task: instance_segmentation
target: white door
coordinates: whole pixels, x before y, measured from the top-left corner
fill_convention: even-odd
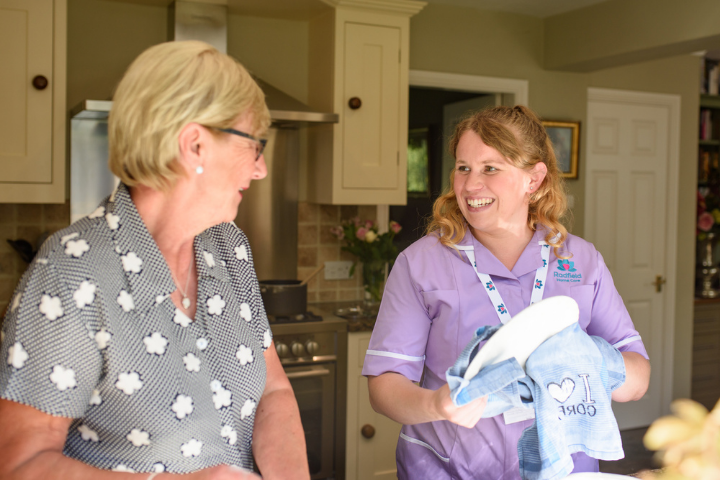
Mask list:
[[[657,276],[668,278],[668,247],[674,237],[669,232],[673,208],[669,179],[676,180],[667,174],[673,166],[673,109],[668,105],[677,100],[676,96],[648,94],[591,89],[588,105],[587,136],[585,235],[602,254],[618,289],[649,354],[652,367],[650,389],[640,401],[620,404],[614,402],[613,409],[621,429],[646,426],[664,413],[670,400],[668,394],[672,371],[667,371],[672,362],[672,339],[665,338],[668,318],[673,313],[667,311],[666,300],[674,295],[672,282],[659,292],[654,284]]]
[[[443,146],[442,173],[442,187],[448,186],[450,171],[454,168],[455,160],[450,154],[448,150],[448,144],[457,123],[470,113],[494,106],[501,105],[502,94],[480,94],[480,96],[457,102],[446,104],[443,107]]]

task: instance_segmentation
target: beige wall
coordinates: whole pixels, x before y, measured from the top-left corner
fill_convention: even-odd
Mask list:
[[[592,73],[578,73],[543,70],[544,40],[545,34],[543,21],[532,17],[441,5],[429,5],[411,20],[411,69],[486,76],[525,79],[529,80],[529,106],[544,118],[562,120],[584,120],[586,116],[588,86],[676,94],[682,97],[681,139],[680,198],[678,221],[678,242],[675,346],[674,397],[687,397],[690,393],[690,373],[694,271],[694,231],[697,148],[698,76],[698,58],[689,55],[640,63],[625,67],[602,70]],[[579,179],[567,181],[568,190],[575,198],[573,233],[582,236],[584,229],[584,149],[586,134],[581,127]]]

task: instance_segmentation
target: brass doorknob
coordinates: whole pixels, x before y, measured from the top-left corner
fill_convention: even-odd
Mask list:
[[[375,429],[372,425],[366,424],[361,429],[361,433],[363,437],[368,439],[372,438],[375,434]]]
[[[48,82],[47,78],[42,75],[38,75],[33,78],[32,83],[33,87],[38,90],[42,90],[46,88],[47,87],[49,82]]]
[[[348,102],[349,107],[354,110],[358,109],[361,107],[362,103],[361,99],[357,97],[352,97]]]
[[[655,286],[656,292],[659,293],[662,291],[662,285],[666,283],[666,279],[665,279],[660,275],[656,275],[655,281],[651,284]]]

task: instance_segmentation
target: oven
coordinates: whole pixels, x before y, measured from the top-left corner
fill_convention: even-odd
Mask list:
[[[309,466],[312,480],[330,479],[345,480],[345,423],[347,380],[347,322],[331,315],[323,317],[312,315],[301,319],[280,323],[277,319],[270,317],[276,350],[294,391],[297,400],[306,441]]]

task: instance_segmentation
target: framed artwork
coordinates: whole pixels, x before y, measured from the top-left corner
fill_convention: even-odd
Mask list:
[[[573,179],[578,179],[578,173],[579,137],[580,122],[554,121],[541,121],[553,145],[554,151],[563,177]]]

